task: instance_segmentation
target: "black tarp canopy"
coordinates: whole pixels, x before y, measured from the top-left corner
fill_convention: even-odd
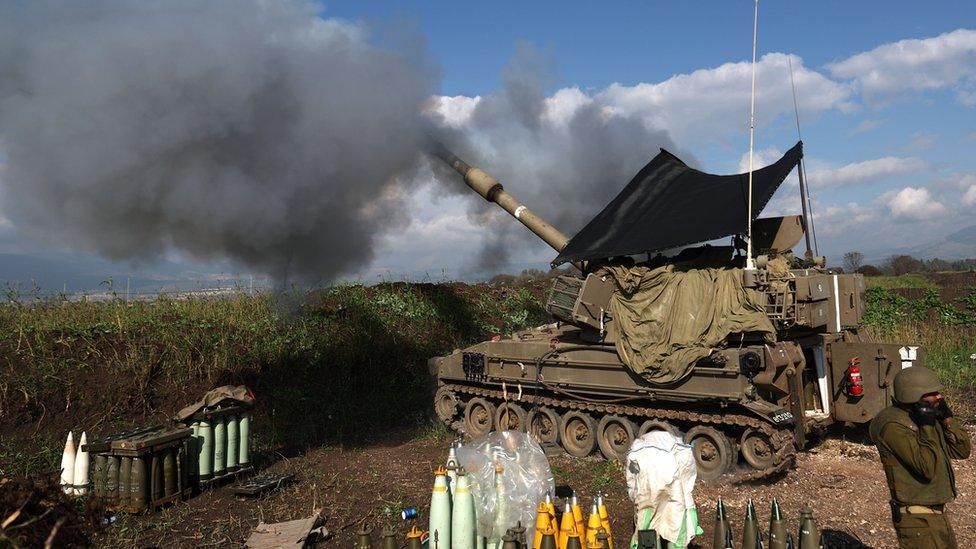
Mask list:
[[[662,149],[600,213],[572,238],[552,263],[554,267],[563,263],[659,251],[747,232],[748,173],[733,175],[712,175],[691,168],[671,153]],[[802,157],[802,141],[798,143],[774,164],[753,172],[753,220],[757,217],[778,188]]]

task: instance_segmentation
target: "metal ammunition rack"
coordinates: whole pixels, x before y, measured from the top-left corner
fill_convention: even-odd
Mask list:
[[[204,409],[183,420],[193,433],[189,446],[191,458],[190,474],[201,490],[220,485],[227,481],[251,474],[254,470],[250,463],[250,407],[235,404]]]
[[[109,509],[137,513],[152,511],[159,507],[190,496],[192,492],[188,463],[191,429],[175,426],[156,426],[136,429],[89,443],[82,448],[93,456],[93,496],[104,501]]]

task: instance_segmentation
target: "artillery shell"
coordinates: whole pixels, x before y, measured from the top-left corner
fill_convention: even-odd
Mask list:
[[[109,503],[113,503],[117,502],[118,498],[119,470],[120,466],[120,458],[116,456],[108,456],[108,461],[105,498]]]
[[[163,458],[164,493],[166,497],[173,495],[177,492],[177,469],[175,459],[175,449],[171,449],[164,450]]]
[[[155,505],[157,501],[164,497],[164,483],[163,460],[161,455],[157,453],[152,455],[151,460],[150,472],[151,476],[150,490],[151,498],[151,504]]]
[[[106,488],[107,458],[105,454],[96,454],[94,462],[94,467],[93,480],[94,486],[93,488],[95,497],[104,497]]]
[[[122,457],[120,463],[118,493],[118,500],[119,505],[126,506],[131,502],[131,490],[130,485],[131,481],[132,457]]]
[[[147,467],[146,459],[142,457],[132,458],[129,483],[130,495],[129,505],[137,511],[145,510],[147,504],[149,489],[149,477]]]

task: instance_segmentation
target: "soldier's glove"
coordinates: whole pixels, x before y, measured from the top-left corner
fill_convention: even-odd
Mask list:
[[[937,410],[938,410],[940,419],[947,419],[953,417],[953,414],[947,403],[945,399],[941,399],[939,403]]]
[[[919,402],[914,404],[910,412],[911,419],[919,426],[935,426],[939,417],[939,411],[935,408],[927,404]]]

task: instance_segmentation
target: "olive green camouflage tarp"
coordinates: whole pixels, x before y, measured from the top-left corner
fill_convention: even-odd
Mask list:
[[[672,264],[656,268],[611,266],[604,268],[618,286],[610,300],[611,324],[619,356],[633,371],[649,381],[659,384],[666,384],[680,381],[690,373],[696,361],[725,346],[730,334],[753,332],[761,334],[769,343],[775,341],[775,329],[761,306],[762,293],[742,287],[742,269],[708,269],[676,270]]]

